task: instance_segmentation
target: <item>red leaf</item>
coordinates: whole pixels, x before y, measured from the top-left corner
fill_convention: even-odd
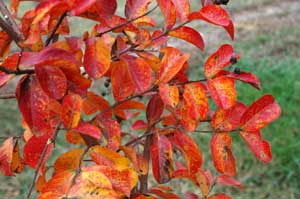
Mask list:
[[[235,176],[236,174],[235,159],[232,152],[232,143],[231,136],[227,133],[217,133],[215,134],[214,134],[211,140],[211,148],[213,160],[216,169],[221,173],[230,176]]]
[[[219,108],[227,109],[233,106],[236,102],[236,100],[237,96],[235,88],[234,80],[225,76],[220,76],[222,77],[218,77],[212,80],[210,79],[208,79],[207,84],[209,90],[211,94],[211,97],[216,104]]]
[[[21,111],[23,118],[26,122],[34,135],[43,135],[48,134],[49,136],[53,132],[53,128],[51,126],[49,104],[50,106],[50,100],[46,93],[42,89],[36,77],[37,76],[24,76],[20,81],[17,88],[16,94],[20,111]]]
[[[259,131],[251,132],[240,131],[239,134],[244,140],[247,144],[255,156],[261,161],[267,163],[271,161],[272,160],[272,156],[271,152],[270,145],[267,141],[263,140]]]
[[[176,21],[176,10],[174,5],[172,1],[161,0],[157,0],[157,2],[164,16],[165,20],[165,27],[168,31],[170,29],[175,25]]]
[[[111,58],[111,51],[110,47],[106,44],[102,37],[90,37],[85,40],[86,47],[83,64],[86,71],[89,76],[97,79],[103,76],[108,70],[110,66]]]
[[[173,131],[175,132],[171,135],[173,136],[168,137],[174,147],[178,148],[182,153],[186,162],[188,170],[190,175],[197,172],[202,166],[202,156],[200,151],[197,145],[191,137],[190,137],[186,134],[180,131]]]
[[[135,86],[133,80],[132,80],[127,68],[127,63],[123,61],[119,61],[117,62],[112,62],[112,66],[111,78],[113,95],[115,99],[115,100],[120,101],[125,99],[132,94],[135,90]]]
[[[250,131],[256,131],[260,129],[261,129],[271,122],[275,120],[279,117],[281,113],[281,109],[278,103],[277,103],[272,95],[267,94],[262,97],[254,102],[247,110],[244,114],[241,119],[241,128],[245,131],[249,132]]]
[[[13,157],[14,144],[13,143],[13,137],[6,139],[3,143],[0,148],[0,168],[3,174],[3,175],[8,176],[13,176],[13,172],[11,169],[11,164]]]
[[[181,22],[184,22],[188,20],[188,16],[190,12],[190,4],[189,0],[171,0],[173,3],[176,9],[176,12],[178,17]]]
[[[175,85],[171,86],[167,84],[160,84],[159,87],[159,93],[162,100],[165,104],[174,108],[178,104],[179,100],[179,91],[177,86]]]
[[[135,130],[146,130],[147,128],[147,123],[143,120],[139,120],[135,121],[132,125],[132,129]]]
[[[237,102],[235,105],[228,109],[218,109],[212,117],[211,126],[214,130],[218,132],[231,131],[235,130],[240,124],[240,120],[242,116],[247,109],[247,108],[243,103]]]
[[[169,32],[168,34],[171,36],[179,38],[184,40],[190,43],[191,43],[197,47],[201,50],[204,50],[204,46],[205,46],[203,39],[200,33],[192,28],[185,26],[183,26],[179,28]]]
[[[90,115],[96,113],[98,111],[102,111],[108,108],[109,108],[110,105],[108,101],[102,97],[92,92],[88,92],[87,95],[87,96],[83,101],[83,107],[82,107],[85,114]]]
[[[211,4],[206,6],[205,6],[198,11],[196,12],[191,13],[189,16],[189,20],[193,20],[198,19],[203,20],[216,25],[225,27],[229,25],[231,20],[229,15],[226,10],[221,7],[216,5]]]
[[[206,77],[208,78],[212,78],[213,77],[220,71],[225,67],[231,64],[231,57],[236,56],[238,59],[239,57],[235,55],[234,51],[232,46],[228,44],[224,44],[226,45],[223,45],[206,60],[204,72]]]
[[[164,104],[162,100],[159,95],[154,95],[150,100],[147,107],[146,114],[149,125],[151,125],[158,121],[160,118],[163,112],[164,108]]]
[[[72,8],[69,12],[69,15],[72,16],[77,16],[81,14],[90,8],[97,0],[84,0],[86,1],[78,0],[74,0],[67,2],[70,4],[72,4]]]
[[[73,93],[69,94],[63,99],[62,106],[62,122],[65,128],[67,129],[74,128],[79,124],[82,106],[82,100],[80,96],[76,94],[71,94]]]
[[[180,197],[175,194],[171,192],[167,192],[157,188],[153,188],[149,190],[149,192],[158,196],[163,199],[180,199]]]
[[[6,58],[7,54],[8,54],[10,49],[10,45],[12,41],[12,40],[6,32],[2,30],[1,32],[0,30],[0,57],[2,58]]]
[[[99,114],[96,118],[97,120],[96,124],[100,127],[103,133],[107,140],[107,145],[106,147],[112,150],[118,150],[121,143],[121,128],[120,124],[116,121],[108,117]]]
[[[187,193],[183,196],[187,199],[199,199],[199,198],[196,194],[192,193]]]
[[[30,167],[35,168],[37,167],[38,163],[43,151],[46,146],[47,142],[49,138],[49,136],[44,136],[40,137],[32,136],[26,144],[25,143],[24,150],[24,160]],[[53,147],[53,143],[49,144],[48,146],[44,157],[42,163],[43,166],[44,164],[49,157]]]
[[[165,47],[161,49],[161,52],[164,53],[164,56],[162,60],[160,65],[160,69],[158,73],[158,77],[157,78],[159,83],[168,83],[180,70],[184,65],[184,63],[188,60],[189,56],[188,54],[182,54],[178,49],[171,47]]]
[[[79,123],[76,127],[72,129],[72,132],[77,132],[81,134],[87,135],[94,138],[98,141],[101,137],[102,135],[102,131],[101,133],[100,129],[93,125],[89,123],[85,122],[83,122]]]
[[[235,36],[235,30],[234,23],[232,21],[231,19],[228,25],[224,27],[225,29],[228,33],[232,40],[234,40]]]
[[[226,71],[225,75],[230,78],[231,78],[241,81],[245,82],[260,90],[261,90],[261,85],[260,81],[257,77],[257,76],[249,72],[239,71],[241,72],[235,73],[231,73]]]
[[[147,10],[148,5],[153,1],[151,0],[128,0],[126,1],[125,10],[125,16],[129,19],[137,18],[138,17],[144,14]]]
[[[220,175],[222,176],[218,176],[216,179],[216,183],[221,185],[230,186],[236,186],[241,189],[243,190],[244,189],[243,185],[239,181],[235,179],[225,175]]]
[[[196,120],[202,120],[206,119],[206,117],[208,110],[208,99],[206,95],[205,86],[201,83],[192,83],[190,84],[186,84],[184,88],[183,97],[183,98],[185,101],[187,106],[189,107],[190,113],[189,113],[191,117],[192,118]]]
[[[57,67],[50,66],[44,65],[46,66],[36,66],[35,69],[36,75],[43,90],[51,97],[57,99],[61,99],[64,95],[67,89],[67,81],[66,77],[62,71]]]
[[[195,119],[195,115],[196,111],[192,108],[194,108],[193,104],[192,104],[185,100],[183,100],[182,105],[181,103],[180,110],[181,122],[183,126],[187,131],[191,132],[195,131],[198,125],[199,121]],[[177,121],[178,120],[175,120],[175,124]],[[175,119],[169,118],[172,119],[171,121]]]
[[[152,141],[150,147],[150,152],[152,164],[152,169],[154,177],[158,183],[162,184],[170,181],[172,177],[174,169],[173,167],[172,150],[172,146],[170,142],[164,135],[160,135],[156,132],[152,137]]]

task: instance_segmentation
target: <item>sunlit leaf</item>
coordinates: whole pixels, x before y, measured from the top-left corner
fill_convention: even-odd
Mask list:
[[[174,5],[172,1],[161,0],[157,0],[157,2],[164,16],[165,21],[165,25],[166,29],[170,29],[175,25],[176,21],[176,10]]]
[[[81,156],[83,155],[84,151],[83,149],[73,149],[59,156],[59,158],[55,161],[54,166],[54,175],[56,175],[59,173],[68,171],[73,172],[71,171],[76,171],[80,163]]]
[[[179,91],[177,86],[175,85],[164,84],[160,84],[159,89],[159,93],[162,100],[165,104],[174,108],[178,104],[179,100]]]
[[[66,129],[73,128],[77,126],[79,124],[81,111],[82,107],[82,100],[80,96],[76,94],[69,94],[65,97],[64,98],[62,104],[62,120],[63,124]]]

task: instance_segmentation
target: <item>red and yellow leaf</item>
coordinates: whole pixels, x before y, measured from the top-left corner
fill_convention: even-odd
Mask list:
[[[164,15],[165,21],[165,28],[168,30],[172,28],[175,25],[176,21],[176,10],[174,5],[172,1],[161,0],[157,0],[157,2],[161,10],[163,15]]]
[[[255,156],[261,161],[265,163],[267,163],[271,161],[272,160],[272,156],[270,144],[267,141],[263,140],[259,131],[251,132],[240,131],[239,134],[247,144]]]
[[[189,0],[171,0],[173,3],[176,9],[176,13],[178,17],[181,22],[186,22],[188,20],[188,16],[190,12],[190,4]]]
[[[54,164],[54,175],[56,175],[59,173],[68,171],[71,172],[76,171],[80,163],[81,157],[83,155],[84,151],[83,149],[74,149],[64,153],[58,157]]]
[[[106,109],[110,106],[109,102],[107,100],[100,96],[95,93],[92,92],[88,92],[86,97],[83,101],[82,107],[85,114],[90,115],[95,113],[98,111],[102,111]]]
[[[158,95],[154,95],[150,100],[147,106],[146,115],[149,125],[151,125],[160,120],[160,118],[164,110],[164,104],[160,96]]]
[[[222,193],[217,193],[219,194],[215,194],[208,197],[208,199],[233,199],[227,195]]]
[[[13,175],[13,171],[11,169],[11,165],[13,158],[13,152],[14,146],[13,141],[13,137],[6,139],[3,143],[0,148],[0,168],[3,174],[3,175],[7,176],[11,176]]]
[[[225,175],[220,175],[222,176],[218,176],[216,179],[216,183],[220,185],[231,186],[235,186],[243,190],[244,189],[243,185],[239,181],[235,179]]]
[[[173,107],[173,108],[176,107],[179,101],[179,91],[177,86],[175,85],[164,84],[160,84],[159,87],[159,93],[162,100],[165,104],[166,105]]]
[[[232,152],[232,141],[231,137],[228,133],[224,132],[226,133],[218,133],[214,134],[211,140],[211,150],[214,164],[217,171],[223,174],[230,176],[235,176],[236,174],[235,159]]]
[[[100,129],[93,125],[87,122],[80,122],[76,127],[71,130],[74,133],[79,133],[85,135],[87,135],[97,140],[98,142],[102,135],[102,131],[101,133]]]
[[[79,95],[70,93],[63,99],[62,106],[62,120],[63,124],[66,129],[74,128],[79,124],[82,106],[82,99]]]
[[[279,105],[275,100],[273,96],[269,94],[267,94],[262,97],[254,102],[247,110],[243,115],[241,119],[241,128],[245,131],[250,132],[248,131],[254,132],[260,129],[261,129],[271,122],[275,120],[279,117],[281,113],[281,109]]]
[[[161,184],[166,183],[170,181],[172,177],[174,169],[173,166],[172,150],[172,146],[169,140],[163,135],[161,135],[157,133],[155,133],[152,137],[152,139],[150,147],[150,153],[152,164],[152,169],[154,177],[157,182]]]

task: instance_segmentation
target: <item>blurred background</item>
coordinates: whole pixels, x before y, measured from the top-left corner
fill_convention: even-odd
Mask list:
[[[258,76],[262,83],[263,91],[258,91],[248,85],[237,83],[238,99],[249,105],[256,99],[267,93],[273,94],[282,108],[282,114],[279,120],[262,130],[262,136],[271,143],[273,156],[272,163],[265,164],[258,161],[239,137],[233,136],[233,148],[236,159],[238,172],[237,178],[245,185],[245,192],[234,188],[216,188],[215,191],[221,190],[231,195],[235,198],[246,199],[300,199],[300,193],[300,116],[300,6],[299,0],[243,0],[241,1],[230,1],[227,7],[233,19],[236,29],[236,38],[232,42],[224,29],[203,23],[194,22],[190,24],[201,32],[206,42],[206,50],[201,52],[190,44],[172,39],[169,44],[181,48],[184,52],[191,53],[189,74],[193,80],[202,77],[202,68],[208,55],[215,51],[219,46],[225,43],[230,43],[234,45],[235,49],[241,56],[241,60],[235,67],[252,72]],[[4,177],[0,174],[0,199],[13,198],[19,199],[24,198],[32,178],[34,171],[27,168],[22,174],[15,177]],[[17,109],[16,100],[0,100],[0,136],[15,135],[22,134],[20,115]],[[204,154],[205,159],[204,168],[212,169],[209,147],[210,135],[193,135]],[[83,31],[90,30],[94,22],[89,21],[80,21],[80,19],[71,19],[71,31],[76,35],[82,35]],[[193,188],[186,182],[180,183],[172,183],[178,191],[183,193]],[[32,7],[32,3],[21,2],[20,15]],[[191,0],[193,10],[200,9],[200,0]],[[118,0],[119,6],[118,13],[123,14],[122,6],[126,0]],[[6,91],[14,91],[15,84],[14,82],[5,87]],[[163,19],[158,11],[152,15],[161,23]],[[64,150],[64,141],[60,141],[55,150]]]

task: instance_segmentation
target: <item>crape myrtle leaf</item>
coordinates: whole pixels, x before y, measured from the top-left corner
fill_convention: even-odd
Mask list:
[[[149,190],[149,192],[158,196],[163,199],[179,199],[181,198],[177,195],[171,192],[168,192],[157,188],[153,188]]]
[[[211,78],[213,77],[220,71],[225,67],[231,64],[231,57],[235,56],[238,60],[239,58],[239,56],[235,55],[233,47],[229,44],[224,44],[208,58],[205,64],[205,68],[204,71],[205,75],[207,78]]]
[[[127,19],[116,15],[114,15],[109,18],[105,20],[105,23],[98,25],[96,25],[96,29],[99,34],[104,33],[102,32],[110,31],[110,29],[114,28],[112,32],[119,33],[125,31],[125,32],[127,31],[134,32],[138,32],[139,30],[134,24],[130,23],[129,23]],[[118,27],[120,28],[115,28],[113,27]],[[127,25],[124,25],[125,24]]]
[[[241,119],[241,128],[245,131],[249,132],[249,131],[253,132],[263,128],[264,127],[271,122],[275,120],[279,117],[281,113],[281,109],[279,105],[275,100],[273,96],[269,94],[267,94],[262,97],[254,102],[247,110],[243,115]]]
[[[135,130],[146,130],[148,125],[147,124],[144,120],[139,120],[135,121],[132,125],[132,129]]]
[[[130,114],[132,113],[127,110],[145,110],[146,108],[145,104],[144,104],[141,102],[136,101],[132,100],[128,100],[130,101],[127,101],[118,105],[115,107],[113,109],[114,114],[122,119],[126,120],[132,118],[130,117],[135,117],[135,114]],[[136,114],[138,114],[137,112]]]
[[[132,199],[158,199],[158,198],[153,196],[140,194],[134,194],[132,197],[131,195]]]
[[[199,187],[201,191],[202,196],[203,198],[207,198],[208,195],[210,191],[211,187],[212,184],[211,184],[209,179],[205,172],[203,170],[199,170],[195,175],[196,180],[197,184]]]
[[[180,150],[183,155],[186,162],[187,167],[189,174],[192,174],[197,172],[202,166],[202,156],[200,150],[194,140],[186,134],[182,132],[177,130],[170,136],[168,138],[171,142],[173,146]]]
[[[20,80],[16,90],[16,94],[19,108],[22,114],[23,118],[30,128],[34,135],[46,135],[46,134],[50,135],[55,130],[51,127],[50,120],[50,112],[49,108],[50,100],[48,96],[42,89],[35,75],[31,76],[25,76]]]
[[[211,149],[214,165],[217,171],[225,175],[231,176],[235,176],[236,174],[235,159],[232,152],[232,140],[230,135],[226,132],[222,133],[218,133],[214,134],[211,140]]]
[[[153,95],[149,102],[147,106],[146,115],[149,125],[151,125],[160,120],[160,118],[164,110],[164,104],[161,98],[158,94],[154,95]]]
[[[190,4],[189,0],[171,0],[173,3],[175,7],[176,11],[176,13],[178,17],[181,22],[184,22],[188,20],[188,16],[190,12]]]
[[[130,162],[128,159],[121,155],[116,152],[104,147],[98,146],[98,145],[90,148],[89,153],[89,155],[94,162],[99,165],[102,165],[118,169],[124,169],[129,168],[130,164]]]
[[[14,148],[13,137],[9,137],[11,138],[6,139],[2,144],[0,148],[0,168],[3,174],[3,175],[7,176],[11,176],[13,175],[13,171],[11,169],[11,165],[13,157],[13,152]]]
[[[86,97],[83,101],[83,107],[82,107],[85,114],[90,115],[95,113],[99,111],[102,111],[108,108],[109,108],[110,105],[108,101],[104,98],[100,96],[95,93],[92,92],[88,92]],[[109,114],[105,113],[108,115],[111,115],[111,113]]]
[[[102,131],[101,133],[100,129],[93,125],[87,122],[80,122],[76,127],[71,130],[71,131],[75,133],[79,133],[85,135],[87,135],[96,139],[97,140],[99,140],[101,138],[102,134]]]
[[[6,32],[2,30],[1,32],[0,30],[0,57],[2,58],[6,58],[7,54],[8,54],[10,49],[10,45],[12,41],[12,40]]]
[[[150,154],[152,163],[152,167],[153,175],[155,179],[158,183],[162,184],[166,183],[170,181],[172,177],[174,169],[173,167],[172,152],[172,146],[170,142],[164,135],[160,135],[160,134],[156,132],[152,137],[151,143],[150,146]]]
[[[235,105],[228,109],[225,109],[219,108],[214,114],[211,121],[211,126],[214,130],[218,132],[225,131],[232,131],[236,129],[240,124],[240,120],[242,116],[247,109],[246,105],[240,102],[237,102]]]
[[[54,175],[56,175],[59,173],[67,171],[76,171],[80,163],[81,156],[83,155],[84,151],[83,149],[73,149],[71,150],[66,152],[59,156],[56,160],[54,164]]]
[[[208,199],[233,199],[227,195],[222,193],[217,193],[219,194],[215,194],[208,197]]]
[[[233,21],[230,19],[230,21],[228,25],[226,26],[224,26],[224,28],[227,32],[232,40],[234,40],[235,36],[235,29]]]
[[[134,83],[136,93],[141,93],[149,89],[151,85],[152,81],[152,72],[151,68],[146,61],[145,61],[141,58],[135,58],[131,56],[123,56],[124,59],[127,63],[127,68],[133,83]]]
[[[137,18],[138,17],[144,14],[147,10],[148,5],[153,1],[151,0],[128,0],[126,1],[125,10],[125,16],[129,19]]]
[[[47,167],[42,168],[42,171],[40,171],[39,175],[35,184],[36,193],[37,191],[38,193],[41,192],[47,182],[46,175]]]
[[[165,104],[174,108],[175,107],[176,107],[179,101],[179,91],[177,86],[175,85],[164,84],[160,84],[159,87],[159,93],[162,100]]]
[[[69,15],[72,16],[77,16],[84,12],[92,6],[97,0],[87,0],[83,1],[79,0],[72,0],[68,2],[68,3],[72,5],[72,9],[69,11]]]
[[[24,169],[25,167],[24,162],[20,155],[20,149],[18,139],[14,145],[13,150],[12,159],[10,167],[12,172],[17,173],[21,173]],[[0,150],[1,151],[1,148]],[[1,152],[0,153],[1,155]]]
[[[183,26],[179,28],[169,32],[168,34],[171,36],[179,38],[184,40],[194,45],[200,49],[200,50],[204,50],[204,46],[205,46],[203,39],[200,33],[192,28],[185,26]]]
[[[208,79],[207,84],[211,97],[216,104],[219,108],[227,109],[233,106],[236,102],[237,95],[236,92],[235,86],[234,79],[229,78],[225,76],[220,76],[222,77],[218,77],[212,80],[210,79]]]
[[[137,172],[140,172],[140,169],[138,160],[138,156],[134,148],[129,146],[120,146],[120,148],[124,153],[125,156],[131,161],[134,168]]]
[[[271,161],[272,159],[271,147],[269,143],[267,141],[263,140],[259,131],[251,132],[240,131],[239,134],[247,144],[255,156],[261,161],[265,163],[267,163]]]
[[[187,199],[199,199],[199,198],[196,194],[192,193],[188,192],[190,193],[187,193],[183,196]]]
[[[44,164],[49,157],[53,147],[53,143],[50,144],[46,146],[47,142],[49,138],[49,136],[45,135],[43,136],[38,136],[40,137],[34,136],[32,136],[26,144],[25,144],[23,152],[24,154],[24,160],[26,164],[33,168],[36,168],[43,151],[45,147],[47,147],[47,149],[45,155],[43,159],[42,165]]]
[[[241,81],[247,83],[256,88],[259,90],[261,90],[261,85],[260,81],[257,76],[252,73],[244,71],[240,71],[236,73],[230,73],[232,72],[222,70],[215,75],[218,76],[226,76],[233,79]]]
[[[180,102],[180,109],[181,123],[186,130],[190,132],[191,132],[195,131],[199,123],[200,122],[196,119],[195,118],[195,113],[198,113],[192,108],[194,108],[193,104],[192,104],[185,99],[184,98],[181,104]],[[171,120],[172,122],[172,118],[170,118]],[[174,122],[176,123],[176,119]]]
[[[70,130],[66,132],[65,136],[67,141],[72,144],[86,144],[84,140],[80,134],[80,133],[75,132],[71,130]]]
[[[155,27],[156,23],[154,19],[149,16],[145,16],[141,18],[140,18],[133,22],[138,26],[146,26]]]
[[[140,50],[142,50],[148,47],[151,42],[150,36],[151,38],[150,32],[146,29],[140,29],[137,33],[135,37],[135,44],[138,45],[137,49]]]
[[[0,88],[5,85],[6,85],[6,83],[13,79],[15,76],[14,74],[7,74],[4,72],[0,72]]]
[[[111,118],[101,114],[99,114],[98,116],[97,114],[96,120],[95,122],[102,131],[107,141],[107,145],[106,147],[112,150],[118,150],[121,142],[121,127],[119,123],[115,120]]]
[[[243,185],[239,181],[235,179],[225,175],[220,175],[222,176],[218,176],[216,179],[216,183],[220,185],[231,186],[235,186],[243,190],[244,189]]]
[[[161,49],[161,53],[165,54],[164,55],[160,65],[160,69],[158,73],[157,78],[159,83],[167,83],[178,73],[190,56],[187,54],[182,54],[181,51],[175,48],[171,47],[165,47]]]
[[[119,61],[115,62],[112,62],[111,66],[112,68],[111,75],[112,89],[113,95],[116,101],[120,101],[125,99],[132,94],[135,90],[135,86],[133,81],[128,71],[127,67],[127,63],[124,61]]]
[[[86,48],[84,56],[84,60],[83,65],[85,69],[85,70],[90,77],[98,79],[99,78],[103,76],[108,70],[110,66],[111,58],[111,50],[104,41],[102,37],[90,37],[85,40]]]
[[[42,88],[47,94],[50,97],[57,99],[61,99],[64,95],[67,89],[67,81],[66,77],[60,68],[57,67],[44,65],[45,66],[36,66],[35,68],[35,72],[40,84]]]
[[[67,78],[68,90],[80,95],[80,96],[85,97],[87,94],[88,90],[91,86],[92,82],[91,80],[84,77],[83,76],[80,72],[81,71],[67,70],[63,70]]]
[[[65,128],[67,129],[74,128],[79,124],[82,106],[82,98],[77,94],[76,94],[71,93],[64,97],[62,104],[62,122]]]
[[[169,1],[163,0],[157,0],[157,3],[161,10],[163,15],[164,15],[165,23],[165,29],[169,30],[170,29],[175,25],[176,21],[176,9],[172,1],[170,0]]]
[[[197,83],[186,84],[184,88],[183,97],[186,103],[185,103],[188,107],[187,109],[192,112],[189,113],[192,119],[193,118],[194,120],[198,120],[202,119],[202,120],[206,119],[206,117],[208,110],[208,99],[206,95],[206,90],[205,85],[199,82]]]
[[[158,72],[160,63],[160,58],[155,55],[151,53],[147,52],[137,52],[137,55],[145,60],[154,72]]]
[[[215,5],[211,4],[212,5],[209,5],[202,7],[199,11],[193,12],[189,15],[189,20],[194,20],[198,19],[203,20],[212,24],[225,27],[229,25],[231,20],[229,15],[227,11],[223,8],[220,6]]]
[[[62,197],[66,194],[67,194],[69,190],[71,187],[73,179],[75,175],[75,172],[67,171],[63,171],[55,175],[44,185],[38,198],[39,199],[47,199],[49,198],[58,199]]]
[[[152,40],[151,44],[149,45],[154,48],[156,47],[160,47],[168,41],[168,36],[164,36],[164,33],[160,30],[155,30],[152,34],[151,40]]]

